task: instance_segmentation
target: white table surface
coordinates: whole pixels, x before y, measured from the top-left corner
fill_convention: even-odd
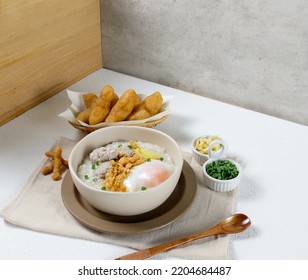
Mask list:
[[[119,95],[129,88],[133,88],[139,93],[149,94],[157,90],[166,95],[174,95],[169,116],[166,121],[155,128],[171,135],[185,151],[190,151],[190,143],[194,137],[205,134],[218,134],[228,142],[230,155],[236,156],[244,165],[244,179],[238,190],[234,212],[243,212],[251,218],[253,226],[244,233],[230,237],[230,258],[243,260],[256,259],[308,259],[308,162],[307,158],[308,127],[286,121],[212,100],[199,96],[107,70],[100,69],[69,88],[73,90],[98,92],[106,84],[111,84]],[[57,115],[65,110],[70,104],[65,90],[15,119],[0,127],[0,210],[17,196],[26,180],[38,164],[43,160],[45,153],[60,135],[75,140],[81,139],[85,134],[77,130],[61,119]],[[13,226],[0,219],[0,259],[113,259],[121,255],[132,252],[132,249],[107,244],[75,239],[37,232]],[[156,259],[164,259],[163,254]]]

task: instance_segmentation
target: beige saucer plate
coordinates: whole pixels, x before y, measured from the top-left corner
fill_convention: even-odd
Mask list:
[[[182,172],[178,184],[174,191],[167,200],[162,205],[151,211],[140,215],[130,216],[117,216],[102,212],[91,206],[80,194],[73,183],[70,173],[68,171],[62,182],[61,194],[64,204],[68,211],[82,224],[92,229],[100,232],[118,234],[128,234],[141,233],[155,230],[163,227],[173,222],[185,213],[192,203],[196,194],[197,188],[196,178],[194,172],[189,164],[184,160]]]

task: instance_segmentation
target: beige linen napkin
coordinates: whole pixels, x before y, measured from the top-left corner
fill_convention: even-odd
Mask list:
[[[201,167],[192,157],[191,153],[183,152],[184,157],[194,170],[197,178],[198,188],[195,200],[187,212],[181,217],[173,223],[163,228],[150,232],[131,235],[119,235],[107,234],[94,231],[81,224],[68,212],[63,203],[61,197],[61,186],[62,180],[58,181],[53,181],[49,175],[45,176],[41,174],[42,167],[47,164],[48,160],[47,158],[41,163],[29,178],[22,190],[15,200],[5,207],[0,213],[4,220],[14,225],[37,231],[71,237],[126,246],[135,249],[141,249],[157,245],[184,236],[203,230],[215,224],[222,219],[232,214],[235,197],[235,191],[224,193],[215,192],[211,190],[203,185]],[[181,257],[191,259],[228,259],[228,248],[229,236],[220,236],[218,237],[211,237],[202,239],[169,251],[167,254],[170,256]],[[76,142],[63,137],[60,137],[53,146],[61,146],[63,151],[63,157],[67,159]],[[65,173],[61,176],[64,177]]]

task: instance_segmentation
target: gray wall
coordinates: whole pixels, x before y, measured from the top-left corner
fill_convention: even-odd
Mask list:
[[[104,67],[113,70],[194,93],[225,102],[303,124],[308,125],[308,5],[306,0],[196,0],[101,0],[101,14]]]

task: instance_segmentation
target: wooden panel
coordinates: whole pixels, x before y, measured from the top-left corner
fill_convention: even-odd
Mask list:
[[[102,59],[99,0],[1,0],[0,5],[0,126],[8,121],[79,80],[95,70],[102,67]]]

